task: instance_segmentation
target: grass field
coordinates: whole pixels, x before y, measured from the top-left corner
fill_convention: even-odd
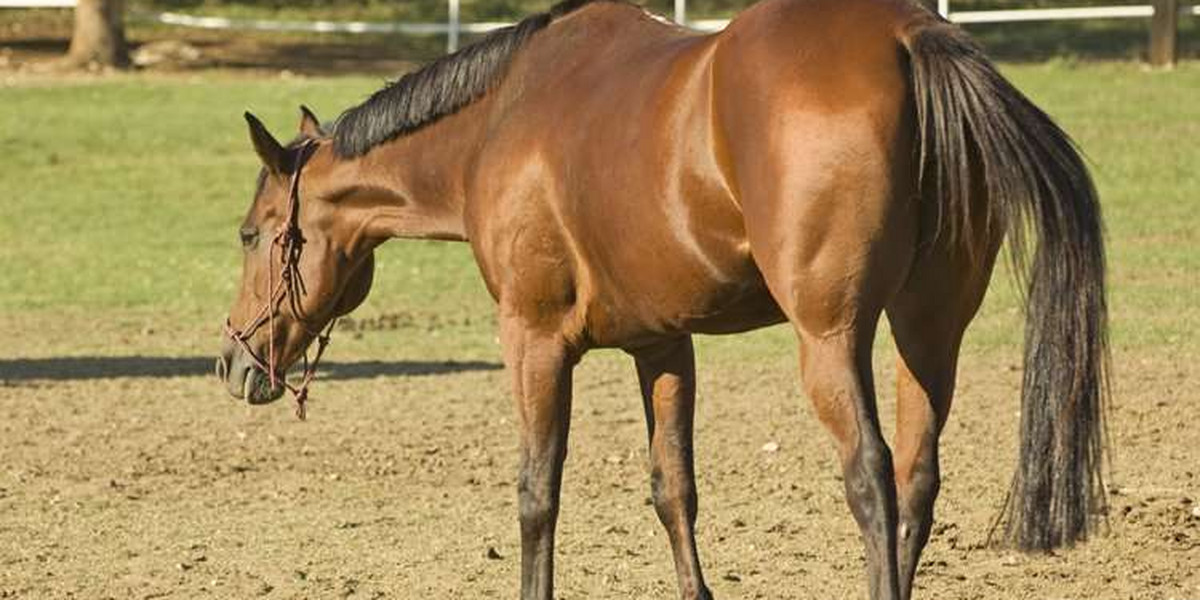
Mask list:
[[[0,89],[0,438],[0,595],[118,597],[161,589],[186,597],[258,592],[321,597],[374,590],[396,598],[418,589],[442,597],[512,596],[516,529],[511,505],[487,505],[488,522],[434,494],[475,489],[438,464],[465,434],[498,461],[471,465],[499,499],[511,496],[511,443],[491,307],[465,245],[396,241],[381,248],[373,294],[354,316],[358,326],[335,333],[331,381],[317,383],[316,423],[297,430],[282,403],[246,415],[231,409],[217,381],[204,379],[240,269],[237,226],[248,205],[257,167],[240,113],[252,109],[280,135],[294,128],[300,102],[329,118],[381,85],[376,78],[266,79],[217,74],[25,81]],[[983,473],[949,448],[987,441],[975,454],[1012,456],[1012,414],[1017,408],[1011,365],[1019,364],[1022,323],[1009,279],[1000,273],[963,350],[964,396],[948,430],[946,519],[971,527],[969,552],[935,533],[927,576],[935,597],[992,597],[998,585],[1019,597],[1200,598],[1200,519],[1187,520],[1187,503],[1200,502],[1196,383],[1200,370],[1200,64],[1186,63],[1171,73],[1149,72],[1137,64],[1056,62],[1005,67],[1004,72],[1073,134],[1091,162],[1107,218],[1116,395],[1111,429],[1118,448],[1112,481],[1126,496],[1115,497],[1114,538],[1042,564],[981,549],[978,528],[995,506],[1010,467]],[[797,427],[792,335],[777,328],[748,335],[700,340],[701,388],[722,393],[701,411],[699,446],[705,511],[713,520],[700,531],[721,597],[812,597],[822,590],[859,590],[858,569],[815,565],[827,550],[852,563],[859,549],[837,494],[830,451],[810,418]],[[580,379],[580,393],[598,397],[573,444],[581,453],[569,467],[565,533],[566,597],[609,597],[587,593],[599,584],[617,597],[667,597],[671,578],[662,538],[632,542],[642,558],[594,549],[579,539],[657,527],[638,496],[629,504],[639,519],[612,532],[603,524],[624,517],[607,494],[645,487],[640,459],[629,461],[602,427],[608,414],[626,440],[638,438],[637,406],[627,366],[613,353],[604,353]],[[750,492],[807,465],[819,480],[816,506],[836,522],[834,538],[753,546],[767,511]],[[382,525],[395,547],[357,539],[346,553],[303,545],[330,533],[309,526],[356,529],[373,514],[396,510],[422,516]],[[729,467],[723,454],[754,462],[767,435],[793,439],[799,426],[804,452],[755,467]],[[171,494],[139,478],[136,437],[160,454],[144,462],[164,469],[154,481],[193,490]],[[462,518],[462,537],[438,538],[426,556],[396,549],[438,534],[440,518]],[[748,419],[760,385],[772,385],[764,411],[781,422],[726,429],[725,420]],[[234,533],[279,518],[298,538],[256,534],[245,549]],[[302,578],[278,563],[282,547],[298,565],[308,551],[324,558]],[[465,557],[469,567],[437,567],[464,580],[429,581],[420,569]],[[755,564],[777,550],[809,566],[797,570]],[[159,533],[190,542],[147,541],[129,529],[143,518]],[[1009,421],[989,431],[971,393]],[[64,466],[57,450],[83,441],[97,443]],[[385,460],[420,462],[422,472],[377,470]],[[478,558],[491,543],[507,558],[495,569]],[[137,498],[94,501],[122,485],[139,490]],[[90,526],[74,522],[54,506],[98,516]],[[345,433],[374,429],[382,432],[363,447]],[[193,479],[197,453],[219,473]],[[445,412],[420,412],[443,392],[449,399]],[[796,596],[772,587],[789,578],[803,582]],[[98,571],[118,582],[90,589],[86,581]],[[279,494],[305,506],[279,516]],[[376,487],[391,495],[371,506],[363,504]],[[886,375],[889,343],[881,339],[879,363]],[[601,517],[571,522],[585,507]],[[381,426],[356,409],[393,419]],[[762,496],[800,494],[794,485]],[[759,506],[735,522],[738,506]],[[988,497],[987,506],[971,506],[972,495]],[[208,484],[226,496],[205,496]],[[113,567],[118,551],[132,556]],[[745,430],[752,447],[737,444]]]

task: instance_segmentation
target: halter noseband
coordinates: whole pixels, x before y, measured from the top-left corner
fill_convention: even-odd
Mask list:
[[[298,298],[307,293],[300,272],[300,258],[305,241],[298,222],[300,199],[299,191],[301,171],[316,145],[309,139],[300,143],[289,187],[288,209],[284,219],[274,235],[268,257],[268,300],[244,328],[237,330],[227,318],[223,332],[240,347],[255,367],[267,373],[272,391],[281,385],[293,394],[296,404],[296,415],[303,421],[306,417],[306,404],[309,386],[315,375],[317,365],[330,340],[330,334],[337,320],[333,318],[323,332],[309,329]],[[275,350],[275,333],[274,320],[285,298],[297,323],[319,343],[316,354],[310,364],[306,350],[304,357],[304,374],[299,386],[292,385],[277,371],[278,359]],[[268,355],[265,361],[250,348],[248,341],[265,323],[268,327]],[[280,276],[276,281],[270,267],[274,264],[276,246],[280,251]]]

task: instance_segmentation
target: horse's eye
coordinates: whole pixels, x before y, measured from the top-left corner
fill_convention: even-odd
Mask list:
[[[240,239],[243,246],[248,248],[252,246],[257,242],[259,235],[259,230],[255,227],[242,227],[239,232]]]

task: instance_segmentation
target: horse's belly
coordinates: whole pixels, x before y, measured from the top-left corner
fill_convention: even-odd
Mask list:
[[[633,347],[649,344],[659,339],[691,333],[722,334],[742,332],[782,322],[786,319],[767,289],[752,261],[748,261],[737,268],[738,277],[721,281],[697,276],[697,272],[684,269],[661,268],[643,272],[636,281],[611,281],[586,303],[586,319],[591,340],[598,346],[617,347]]]
[[[747,331],[784,322],[786,318],[777,304],[764,287],[737,295],[722,303],[716,304],[711,311],[703,314],[682,315],[680,321],[682,330],[693,333],[710,334],[727,334]]]

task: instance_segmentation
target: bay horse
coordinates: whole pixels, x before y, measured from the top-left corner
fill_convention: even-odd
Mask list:
[[[910,0],[766,0],[744,11],[722,32],[706,36],[669,23],[637,6],[616,0],[569,0],[394,81],[326,127],[304,108],[298,138],[282,145],[248,112],[250,136],[264,169],[240,234],[245,254],[240,292],[230,311],[218,371],[233,396],[268,403],[290,386],[302,402],[313,368],[297,387],[283,377],[315,339],[324,347],[330,323],[366,298],[373,276],[373,249],[393,237],[468,241],[497,309],[500,334],[519,419],[519,505],[522,599],[553,599],[554,539],[571,409],[573,367],[591,347],[621,348],[634,358],[647,420],[653,506],[670,539],[681,598],[709,598],[694,537],[697,503],[692,450],[695,373],[691,334],[728,334],[786,322],[797,335],[803,388],[837,446],[849,508],[863,535],[870,598],[908,599],[940,485],[938,441],[950,408],[961,341],[985,294],[1004,237],[1027,290],[1019,463],[1001,519],[1006,540],[1024,550],[1044,550],[1084,540],[1103,509],[1102,410],[1106,389],[1106,310],[1101,212],[1087,168],[1064,131],[1000,75],[966,34]],[[898,356],[897,419],[893,450],[881,437],[871,365],[872,342],[881,315],[888,317]]]

